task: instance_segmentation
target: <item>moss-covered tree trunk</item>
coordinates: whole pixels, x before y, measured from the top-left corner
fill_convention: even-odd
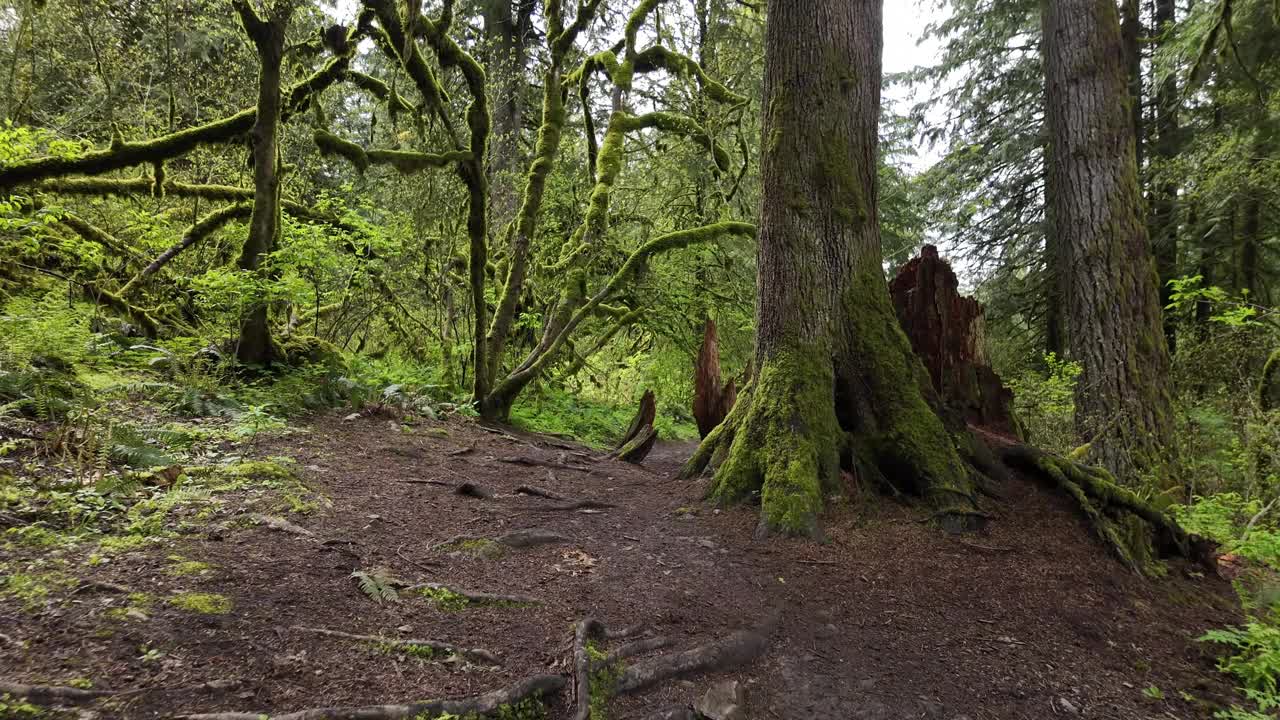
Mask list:
[[[281,116],[281,73],[286,31],[294,8],[292,0],[277,0],[266,9],[266,17],[261,16],[247,0],[235,0],[233,4],[256,48],[260,64],[256,121],[251,132],[254,181],[254,198],[248,234],[238,263],[242,270],[259,271],[265,257],[275,249],[280,231],[280,189],[278,139]],[[276,360],[277,351],[270,330],[267,303],[255,300],[242,321],[237,356],[241,363],[266,366]]]
[[[758,250],[756,369],[754,383],[723,424],[706,439],[686,470],[691,473],[716,465],[712,495],[722,501],[740,500],[759,492],[762,503],[761,529],[813,534],[826,492],[836,489],[842,465],[943,504],[971,497],[968,475],[947,430],[926,399],[930,381],[897,322],[882,271],[876,192],[877,125],[880,107],[882,28],[882,0],[794,0],[770,3],[766,34],[762,171],[763,189]]]
[[[1163,337],[1156,276],[1139,185],[1124,52],[1116,4],[1111,0],[1047,0],[1042,5],[1047,88],[1047,113],[1051,142],[1052,205],[1058,242],[1062,243],[1071,354],[1085,368],[1076,392],[1077,430],[1090,445],[1089,457],[1122,478],[1157,469],[1172,443],[1172,417],[1166,383],[1170,358]]]

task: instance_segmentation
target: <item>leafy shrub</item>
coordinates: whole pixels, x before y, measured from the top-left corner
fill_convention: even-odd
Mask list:
[[[1007,381],[1015,397],[1014,410],[1025,429],[1030,443],[1059,454],[1067,454],[1078,444],[1074,421],[1074,392],[1083,367],[1079,363],[1059,358],[1052,352],[1043,356],[1044,369],[1027,371]]]

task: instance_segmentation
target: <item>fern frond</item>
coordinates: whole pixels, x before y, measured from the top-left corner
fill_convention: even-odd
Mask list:
[[[394,602],[399,599],[397,591],[392,585],[393,579],[381,576],[375,572],[372,573],[358,570],[352,573],[351,577],[355,579],[360,589],[371,599],[380,604],[384,602]]]

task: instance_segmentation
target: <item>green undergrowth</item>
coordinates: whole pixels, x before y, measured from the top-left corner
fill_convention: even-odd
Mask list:
[[[517,426],[532,432],[572,438],[595,447],[611,447],[627,429],[637,410],[636,403],[616,405],[575,396],[564,390],[545,388],[522,397],[511,411],[511,421]],[[660,411],[655,420],[659,438],[667,440],[697,440],[697,429],[688,418],[678,418]]]
[[[1280,709],[1280,592],[1280,526],[1264,512],[1261,500],[1245,498],[1237,493],[1223,493],[1199,499],[1187,506],[1175,506],[1172,511],[1186,530],[1217,542],[1222,552],[1231,554],[1246,561],[1246,569],[1234,582],[1246,615],[1243,625],[1211,630],[1200,637],[1199,641],[1220,646],[1226,650],[1218,664],[1219,670],[1232,676],[1252,707],[1237,706],[1218,712],[1217,717],[1229,720],[1260,720],[1274,718]]]
[[[212,593],[183,592],[175,594],[167,598],[166,602],[177,609],[196,614],[213,615],[220,615],[230,613],[233,607],[232,601],[224,595]]]

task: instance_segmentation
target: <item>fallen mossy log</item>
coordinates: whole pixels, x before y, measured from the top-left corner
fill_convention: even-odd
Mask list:
[[[1149,576],[1155,571],[1150,560],[1153,549],[1165,554],[1203,561],[1202,541],[1186,532],[1171,518],[1122,485],[1106,470],[1072,461],[1020,443],[1004,441],[994,448],[1005,463],[1048,482],[1071,497],[1098,537],[1117,558],[1136,573]],[[1139,532],[1132,519],[1140,520],[1149,532]]]
[[[724,637],[688,650],[658,656],[627,667],[622,666],[624,659],[667,646],[667,639],[659,637],[641,639],[624,645],[608,655],[594,645],[599,641],[631,638],[639,633],[637,628],[611,632],[599,619],[587,617],[576,626],[574,645],[574,676],[575,710],[572,720],[589,720],[595,707],[618,695],[641,691],[663,682],[699,673],[737,668],[752,662],[764,652],[780,616],[774,611],[759,626],[740,630]]]
[[[192,714],[177,716],[181,720],[399,720],[418,717],[433,718],[445,716],[468,717],[472,716],[491,717],[502,710],[531,700],[538,701],[546,696],[560,691],[567,684],[561,675],[537,675],[522,680],[510,686],[472,697],[452,700],[436,700],[406,704],[316,708],[278,714],[255,712],[231,712]]]

